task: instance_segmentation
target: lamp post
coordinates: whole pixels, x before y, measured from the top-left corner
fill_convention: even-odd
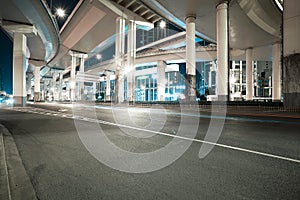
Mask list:
[[[166,36],[166,22],[163,20],[161,20],[159,24],[160,29],[163,31],[163,38],[167,37]]]
[[[60,18],[64,18],[66,14],[65,15],[65,10],[61,8],[57,8],[56,10],[56,14],[55,12],[56,16],[58,16]]]

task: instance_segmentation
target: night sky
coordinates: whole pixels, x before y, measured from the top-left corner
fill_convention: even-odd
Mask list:
[[[5,91],[9,94],[12,94],[12,56],[13,44],[10,38],[6,34],[2,28],[0,28],[0,91]]]
[[[47,2],[49,6],[52,11],[53,14],[55,14],[56,10],[56,8],[61,8],[65,10],[66,16],[63,18],[57,18],[57,21],[60,28],[62,27],[65,21],[71,13],[72,11],[75,7],[79,1],[79,0],[47,0]],[[52,2],[52,7],[51,5]]]
[[[12,56],[13,46],[12,39],[8,37],[4,31],[0,26],[0,91],[5,91],[9,94],[12,94],[12,63]],[[71,13],[74,8],[77,4],[79,0],[47,0],[49,7],[52,2],[52,12],[54,15],[56,8],[60,7],[66,10],[66,15],[63,19],[57,18],[58,25],[61,28],[65,21]]]

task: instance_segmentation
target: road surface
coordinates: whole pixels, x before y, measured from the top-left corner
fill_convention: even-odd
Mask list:
[[[42,200],[63,199],[207,199],[298,199],[300,192],[300,119],[269,116],[261,117],[235,116],[227,116],[220,136],[211,152],[204,158],[199,159],[199,151],[208,132],[213,126],[212,121],[223,119],[218,115],[200,111],[200,118],[193,109],[180,112],[178,109],[148,108],[141,108],[129,107],[130,118],[126,114],[129,109],[121,107],[97,106],[92,105],[73,107],[69,104],[46,104],[42,105],[33,105],[23,108],[0,109],[0,122],[12,133],[23,163],[38,198]],[[90,127],[100,126],[102,132],[114,145],[127,152],[143,154],[160,150],[172,143],[175,136],[177,149],[184,148],[185,144],[191,143],[178,159],[163,168],[151,171],[151,167],[155,165],[159,160],[164,161],[173,156],[173,152],[167,152],[164,157],[148,161],[150,172],[142,173],[130,173],[115,168],[129,160],[124,154],[114,155],[109,149],[103,149],[111,156],[109,164],[100,161],[90,153],[83,142],[81,137],[91,134]],[[176,133],[182,129],[184,136],[176,138]],[[189,133],[196,133],[195,138],[189,138]],[[132,166],[142,165],[138,159]],[[198,126],[197,130],[187,128]],[[184,117],[186,124],[181,124]],[[198,121],[199,119],[199,124],[191,124]]]

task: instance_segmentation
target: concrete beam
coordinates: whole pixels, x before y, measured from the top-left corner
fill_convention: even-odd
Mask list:
[[[37,35],[37,31],[34,25],[26,24],[19,22],[15,22],[7,20],[2,20],[2,27],[8,32],[17,33],[21,33],[25,34],[34,33],[36,35]]]
[[[155,16],[156,14],[157,13],[153,13],[145,18],[148,20]]]
[[[70,55],[74,57],[81,58],[87,58],[88,56],[88,54],[84,52],[80,52],[72,50],[70,50],[69,52],[69,56]]]
[[[141,4],[140,5],[136,7],[136,8],[131,11],[136,12],[144,6]]]
[[[45,66],[47,64],[46,61],[42,60],[35,59],[31,58],[29,58],[29,63],[35,66]]]
[[[149,12],[151,10],[149,10],[147,9],[138,15],[143,16]]]
[[[125,6],[125,8],[129,8],[135,1],[136,0],[133,0]]]

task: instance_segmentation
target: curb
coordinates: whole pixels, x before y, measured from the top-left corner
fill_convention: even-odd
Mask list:
[[[6,199],[10,200],[14,199],[19,200],[37,200],[36,194],[29,177],[26,171],[19,154],[17,147],[11,134],[1,123],[0,125],[0,145],[1,149],[0,156],[0,167],[1,165],[0,172],[0,182],[1,190],[0,195],[0,199]]]
[[[0,199],[7,199],[11,200],[11,196],[10,189],[8,182],[8,173],[6,159],[4,143],[3,134],[1,130],[0,133],[0,188],[2,188],[0,191]],[[2,130],[2,127],[0,127],[1,128]],[[1,123],[0,125],[1,126]]]

